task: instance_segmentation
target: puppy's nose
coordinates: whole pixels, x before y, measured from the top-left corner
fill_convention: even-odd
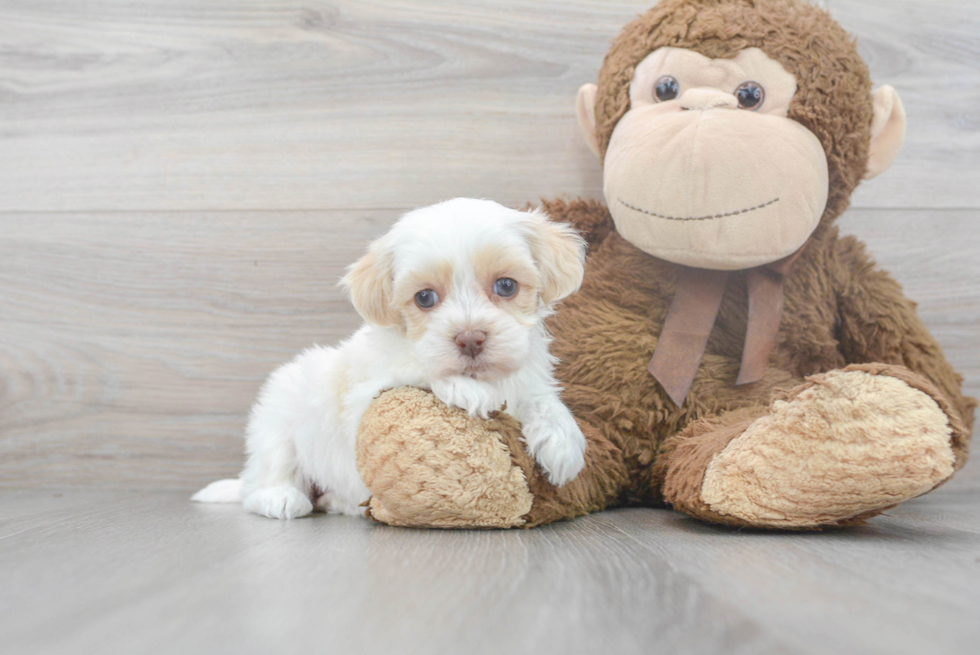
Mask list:
[[[459,348],[461,353],[469,357],[474,358],[482,352],[485,341],[487,337],[486,333],[482,331],[466,331],[458,334],[455,338],[455,343]]]

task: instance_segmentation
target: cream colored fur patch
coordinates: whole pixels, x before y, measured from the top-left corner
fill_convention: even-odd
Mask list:
[[[788,401],[776,401],[768,415],[758,419],[711,461],[701,488],[702,499],[715,512],[774,527],[804,527],[845,519],[870,510],[888,507],[927,492],[954,473],[954,456],[950,445],[951,429],[946,415],[930,396],[893,377],[854,371],[829,373],[818,383]]]
[[[373,518],[390,525],[449,528],[475,527],[506,528],[522,526],[532,506],[533,498],[521,468],[512,463],[509,450],[492,428],[494,422],[477,419],[456,408],[446,408],[431,394],[415,388],[403,388],[385,392],[364,415],[358,431],[358,468],[372,493],[369,508]],[[438,441],[426,436],[438,434]]]

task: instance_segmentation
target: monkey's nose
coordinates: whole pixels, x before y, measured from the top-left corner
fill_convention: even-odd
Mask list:
[[[681,96],[678,101],[681,108],[687,110],[704,110],[716,108],[721,108],[738,109],[738,101],[734,94],[724,92],[719,89],[701,87],[688,89]]]
[[[455,342],[462,354],[468,357],[474,358],[482,352],[487,335],[484,331],[465,331],[456,335]]]

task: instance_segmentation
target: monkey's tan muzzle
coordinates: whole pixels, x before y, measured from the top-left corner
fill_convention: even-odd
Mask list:
[[[712,102],[723,95],[711,90],[691,89],[676,103],[634,108],[623,117],[613,133],[604,162],[605,195],[620,235],[641,249],[662,259],[687,266],[720,270],[739,270],[764,265],[791,255],[805,243],[820,221],[828,199],[828,166],[820,140],[799,123],[780,117],[732,109],[729,103]]]

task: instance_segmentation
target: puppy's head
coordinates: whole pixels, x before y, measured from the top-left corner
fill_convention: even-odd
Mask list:
[[[584,271],[585,242],[570,226],[552,222],[540,211],[520,212],[487,200],[455,199],[408,213],[384,237],[371,244],[367,254],[354,264],[342,280],[356,309],[368,323],[400,329],[433,380],[451,375],[466,375],[486,381],[503,377],[522,367],[531,355],[536,331],[554,304],[579,289]]]

